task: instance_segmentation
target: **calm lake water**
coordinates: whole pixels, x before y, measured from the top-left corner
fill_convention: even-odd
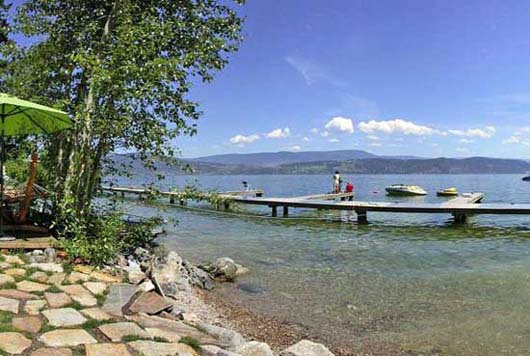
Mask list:
[[[165,243],[194,262],[228,256],[249,267],[251,272],[232,285],[224,285],[217,292],[255,311],[304,325],[331,341],[346,342],[352,349],[360,350],[367,345],[388,343],[412,350],[436,348],[448,355],[528,355],[530,348],[530,217],[496,216],[473,216],[466,226],[453,226],[448,215],[368,213],[369,226],[356,226],[355,217],[349,213],[296,210],[289,220],[267,218],[268,210],[242,207],[240,213],[253,213],[252,217],[182,209],[171,206],[160,213],[166,217],[178,220],[178,225],[169,224]],[[507,202],[530,203],[530,183],[522,182],[519,175],[361,175],[343,178],[354,182],[358,200],[391,200],[444,201],[433,194],[437,189],[454,186],[461,192],[485,192],[485,202]],[[242,176],[168,177],[163,185],[174,187],[195,181],[203,188],[229,190],[240,189],[242,179],[249,181],[252,187],[265,189],[267,196],[292,196],[328,192],[331,188],[331,176]],[[431,193],[423,198],[387,198],[383,187],[394,183],[418,184]],[[155,214],[156,210],[130,200],[128,212],[144,215]]]

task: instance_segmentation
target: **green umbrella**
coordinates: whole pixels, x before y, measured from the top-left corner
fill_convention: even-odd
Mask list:
[[[52,108],[14,97],[0,92],[0,144],[1,148],[0,161],[0,234],[2,233],[3,227],[4,185],[4,178],[5,148],[5,137],[28,135],[47,134],[70,128],[73,124],[66,113]]]

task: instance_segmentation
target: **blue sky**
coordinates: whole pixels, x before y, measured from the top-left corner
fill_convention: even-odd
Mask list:
[[[244,42],[239,52],[233,55],[227,68],[211,84],[195,86],[192,97],[200,101],[204,115],[199,124],[199,135],[192,139],[180,139],[175,142],[187,157],[219,153],[297,150],[362,149],[381,154],[405,154],[458,157],[476,155],[530,158],[530,1],[419,1],[296,0],[280,1],[253,0],[240,10],[246,18]]]
[[[245,39],[239,51],[231,56],[229,65],[209,84],[196,84],[189,97],[200,102],[204,114],[199,123],[199,134],[192,138],[181,137],[173,143],[181,149],[184,157],[237,152],[361,149],[380,154],[460,157],[478,155],[530,159],[530,2],[510,0],[434,0],[249,0],[239,11],[246,19],[244,30]]]

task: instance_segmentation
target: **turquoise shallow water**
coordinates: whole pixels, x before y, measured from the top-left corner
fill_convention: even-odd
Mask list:
[[[369,214],[370,225],[360,227],[349,221],[355,217],[347,213],[296,210],[291,220],[233,216],[212,212],[190,211],[172,207],[161,212],[166,217],[179,220],[177,225],[168,224],[168,234],[164,239],[168,246],[176,248],[189,259],[197,261],[229,256],[249,267],[251,272],[232,285],[224,285],[217,292],[258,312],[302,324],[333,342],[345,343],[354,350],[361,350],[373,344],[392,344],[407,349],[437,348],[450,355],[527,355],[530,348],[530,217],[494,216],[472,217],[465,227],[454,227],[446,215],[388,214]],[[394,176],[388,175],[344,177],[353,180],[359,200],[402,200],[408,198],[389,198],[384,195],[384,186],[395,183],[419,184],[432,194],[417,201],[444,201],[433,194],[437,189],[455,185],[461,192],[478,191],[486,193],[486,202],[507,202],[530,203],[530,184],[523,182],[515,175],[442,175]],[[238,189],[242,180],[248,180],[255,188],[264,188],[268,196],[290,196],[324,192],[330,190],[331,176],[205,176],[196,180],[203,188]],[[129,204],[129,212],[143,215],[154,214],[156,209],[137,204]],[[165,186],[178,186],[194,179],[177,175],[166,180]],[[260,217],[268,211],[257,208],[242,209]]]

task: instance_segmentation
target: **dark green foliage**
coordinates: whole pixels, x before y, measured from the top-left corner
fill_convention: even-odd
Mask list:
[[[187,344],[188,346],[192,347],[195,351],[199,353],[201,352],[201,348],[200,344],[198,340],[192,337],[187,336],[183,336],[179,341],[179,343]]]

